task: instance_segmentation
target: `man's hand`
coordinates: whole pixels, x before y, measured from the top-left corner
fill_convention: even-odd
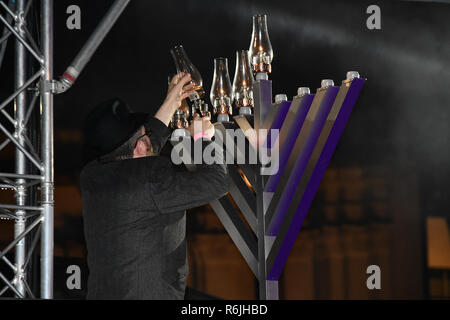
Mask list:
[[[155,115],[156,119],[157,118],[168,126],[172,117],[175,112],[181,105],[182,101],[191,95],[194,91],[195,84],[187,84],[191,79],[190,74],[179,73],[173,77],[170,83],[167,95],[164,102]]]
[[[195,91],[194,89],[195,85],[194,83],[188,84],[191,80],[191,75],[189,74],[179,73],[173,77],[169,85],[168,92],[165,100],[163,105],[168,105],[172,111],[172,115],[181,105],[181,102],[188,97]]]
[[[195,114],[194,118],[191,122],[188,128],[190,135],[194,138],[197,134],[202,133],[210,138],[214,137],[215,131],[214,125],[211,122],[209,117],[200,117],[199,114]]]

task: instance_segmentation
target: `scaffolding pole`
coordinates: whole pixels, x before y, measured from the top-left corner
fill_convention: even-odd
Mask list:
[[[5,140],[0,142],[0,152],[10,143],[15,147],[14,173],[8,172],[0,173],[0,188],[14,191],[15,203],[0,203],[0,219],[14,220],[14,239],[4,248],[0,249],[0,262],[4,262],[14,275],[11,279],[0,271],[0,297],[9,291],[17,298],[35,298],[36,294],[32,292],[26,277],[33,251],[40,240],[40,297],[44,299],[53,299],[54,274],[53,267],[54,237],[54,151],[53,96],[67,90],[74,83],[62,84],[68,73],[72,81],[80,74],[128,4],[131,0],[116,0],[73,61],[60,80],[53,80],[53,14],[54,0],[20,0],[5,2],[0,0],[0,24],[3,28],[0,38],[0,68],[3,60],[8,38],[14,36],[14,91],[4,101],[0,101],[0,132],[6,136]],[[27,25],[27,15],[33,5],[40,10],[40,42],[35,40]],[[33,143],[29,136],[28,124],[32,114],[37,114],[40,110],[40,127],[34,129],[32,133],[37,135],[40,145],[40,151]],[[40,202],[28,195],[26,190],[31,190],[29,194],[35,194],[40,185]],[[14,249],[14,264],[5,256]],[[40,101],[40,109],[34,108],[36,101]],[[37,72],[31,73],[32,69],[37,66]],[[25,243],[27,239],[31,240],[29,244]]]
[[[27,54],[26,49],[19,39],[16,38],[15,45],[15,89],[22,87],[27,79]],[[25,287],[24,283],[26,274],[23,269],[26,252],[26,237],[17,243],[15,251],[15,265],[16,269],[15,284],[17,290],[21,295],[25,295]],[[26,91],[22,91],[16,98],[15,103],[15,116],[16,138],[21,146],[24,147],[25,143],[23,120],[26,113],[27,96]],[[20,37],[25,38],[25,30],[24,11],[25,5],[24,0],[16,0],[15,25],[15,29]],[[16,180],[15,198],[17,206],[25,206],[27,197],[25,184],[26,180],[21,178]],[[26,174],[27,160],[25,154],[17,147],[15,157],[15,170],[18,175]],[[26,224],[25,210],[20,209],[15,211],[16,217],[14,231],[15,239],[25,230]]]
[[[41,46],[41,50],[43,54],[43,71],[40,83],[40,87],[42,114],[42,129],[41,136],[43,168],[43,178],[41,184],[41,205],[43,208],[43,219],[41,231],[41,297],[45,299],[49,299],[53,298],[53,232],[54,210],[54,200],[53,196],[54,184],[53,159],[53,94],[51,91],[51,83],[53,76],[53,0],[41,0],[41,33],[42,37]]]

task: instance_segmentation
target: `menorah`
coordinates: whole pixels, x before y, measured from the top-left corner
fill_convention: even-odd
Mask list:
[[[284,266],[336,147],[365,80],[356,72],[347,72],[347,78],[340,86],[334,86],[333,80],[323,80],[322,85],[315,94],[310,94],[308,88],[299,88],[299,93],[292,102],[286,101],[272,102],[272,84],[270,80],[258,80],[253,84],[254,100],[254,115],[237,115],[229,122],[215,122],[215,129],[222,134],[216,135],[216,142],[234,141],[236,145],[226,147],[225,152],[236,160],[240,153],[253,152],[262,147],[278,153],[278,157],[272,157],[272,163],[263,164],[259,156],[256,164],[248,162],[227,164],[230,180],[229,194],[210,203],[211,206],[259,282],[259,299],[278,299],[278,281]],[[231,134],[229,129],[242,130],[246,140],[244,149]],[[273,166],[275,160],[277,169],[270,175],[262,174],[264,167]],[[268,130],[269,134],[265,137],[260,134],[260,129]],[[234,207],[230,197],[240,209]],[[196,170],[191,164],[188,170]]]

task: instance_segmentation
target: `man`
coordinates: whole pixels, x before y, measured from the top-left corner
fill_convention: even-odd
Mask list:
[[[88,265],[90,272],[88,283],[88,299],[183,299],[188,274],[187,253],[185,234],[185,210],[205,204],[226,194],[228,188],[226,166],[222,164],[198,165],[195,172],[174,170],[171,159],[158,155],[169,136],[168,125],[172,116],[183,100],[193,93],[193,85],[186,85],[190,80],[190,75],[179,74],[172,79],[166,99],[153,118],[132,112],[118,99],[105,102],[93,111],[87,119],[86,132],[87,147],[95,159],[85,166],[81,174],[81,183],[84,225],[88,254]],[[200,131],[196,132],[192,122],[189,130],[196,144],[206,145],[213,143],[210,139],[214,134],[214,127],[208,118],[201,118],[197,116],[194,121],[201,121]]]

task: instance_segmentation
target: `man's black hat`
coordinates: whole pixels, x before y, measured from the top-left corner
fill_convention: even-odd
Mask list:
[[[85,160],[91,160],[107,154],[113,151],[119,147],[132,137],[135,132],[143,125],[148,117],[147,113],[136,113],[132,112],[128,105],[119,98],[115,98],[103,102],[96,106],[87,117],[84,125],[85,145]]]

